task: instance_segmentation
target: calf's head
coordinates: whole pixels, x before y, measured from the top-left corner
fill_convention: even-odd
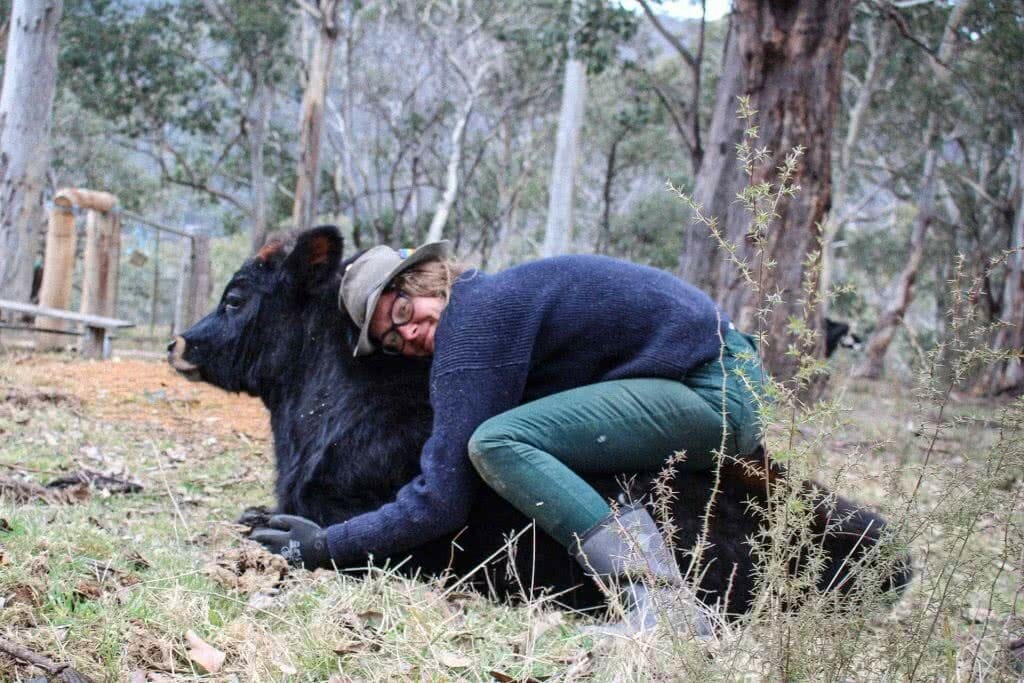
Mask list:
[[[336,299],[341,273],[342,237],[335,226],[322,226],[300,233],[293,241],[270,241],[256,255],[245,262],[228,283],[215,309],[189,329],[174,339],[168,347],[168,361],[177,371],[190,379],[205,381],[229,391],[265,396],[295,369],[306,346],[323,342],[324,331],[333,327],[331,338],[337,338],[340,329],[352,323],[337,309]]]

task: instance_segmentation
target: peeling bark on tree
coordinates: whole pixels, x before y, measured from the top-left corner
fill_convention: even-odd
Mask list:
[[[724,49],[721,74],[718,83],[712,120],[696,177],[693,199],[702,206],[704,215],[714,217],[721,226],[729,221],[729,212],[741,210],[735,204],[736,197],[746,180],[738,166],[736,155],[736,145],[741,142],[744,128],[737,117],[738,97],[743,93],[742,60],[736,40],[735,16],[730,21]],[[694,223],[685,227],[678,269],[680,276],[717,298],[717,274],[723,255],[704,224]]]
[[[768,343],[761,349],[766,367],[779,380],[791,379],[798,367],[798,359],[787,353],[795,338],[789,329],[789,318],[819,317],[816,305],[805,310],[804,280],[814,272],[808,268],[809,256],[819,249],[822,223],[831,205],[831,144],[839,98],[842,62],[849,35],[851,0],[822,3],[815,0],[737,0],[732,21],[741,64],[742,91],[758,113],[755,122],[758,127],[757,147],[766,147],[771,155],[769,161],[756,168],[751,182],[776,182],[777,169],[796,146],[805,148],[791,182],[801,188],[795,196],[779,202],[777,218],[769,225],[764,254],[756,256],[749,234],[753,221],[749,214],[732,204],[723,227],[726,238],[739,246],[739,256],[752,263],[761,290],[758,297],[744,281],[733,264],[722,261],[716,289],[722,306],[737,324],[748,329],[763,328]],[[766,304],[767,297],[777,295],[780,299],[763,325],[756,323],[758,309]],[[823,356],[823,342],[819,339],[816,349],[800,349]],[[820,328],[820,320],[806,320],[808,327]],[[766,259],[775,262],[774,268],[761,267]],[[813,282],[807,291],[818,291]]]
[[[0,298],[29,302],[34,260],[37,251],[39,233],[44,219],[43,192],[49,161],[49,137],[53,97],[55,92],[59,27],[63,6],[62,0],[15,0],[12,8],[6,56],[3,90],[0,96]]]

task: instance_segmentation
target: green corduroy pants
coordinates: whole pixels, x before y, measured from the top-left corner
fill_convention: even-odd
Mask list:
[[[485,482],[567,548],[572,550],[576,539],[610,513],[609,504],[581,477],[593,473],[658,472],[675,452],[684,451],[686,456],[677,469],[694,471],[712,468],[718,451],[731,455],[749,454],[761,441],[755,397],[761,393],[762,379],[753,339],[734,330],[727,331],[722,357],[711,360],[679,380],[644,378],[609,381],[568,390],[530,402],[486,420],[472,435],[468,448],[471,461]]]

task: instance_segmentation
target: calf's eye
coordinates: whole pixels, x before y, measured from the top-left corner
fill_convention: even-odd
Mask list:
[[[229,311],[234,311],[241,307],[244,303],[244,299],[240,296],[234,294],[230,294],[225,297],[225,309]]]

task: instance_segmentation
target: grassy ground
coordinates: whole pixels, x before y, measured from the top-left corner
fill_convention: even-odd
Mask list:
[[[754,621],[731,628],[711,647],[660,637],[637,642],[595,641],[578,629],[584,620],[542,604],[509,607],[428,582],[409,581],[379,570],[363,581],[324,572],[289,571],[279,560],[240,540],[232,521],[247,504],[271,503],[273,471],[265,413],[259,402],[181,380],[159,363],[136,361],[89,363],[62,356],[0,353],[0,475],[6,483],[0,494],[0,637],[74,667],[99,681],[227,680],[531,680],[821,679],[840,680],[964,679],[1013,680],[1017,674],[1004,643],[1024,635],[1021,611],[1022,534],[1019,405],[984,403],[956,397],[945,408],[919,403],[908,387],[833,381],[837,407],[793,430],[773,429],[771,440],[787,448],[816,478],[896,519],[915,557],[917,577],[906,597],[888,614],[813,615],[810,609],[786,616],[767,608]],[[46,502],[11,482],[45,482],[82,468],[141,483],[138,493],[110,493],[81,486]],[[26,680],[41,673],[0,654],[0,681]]]

